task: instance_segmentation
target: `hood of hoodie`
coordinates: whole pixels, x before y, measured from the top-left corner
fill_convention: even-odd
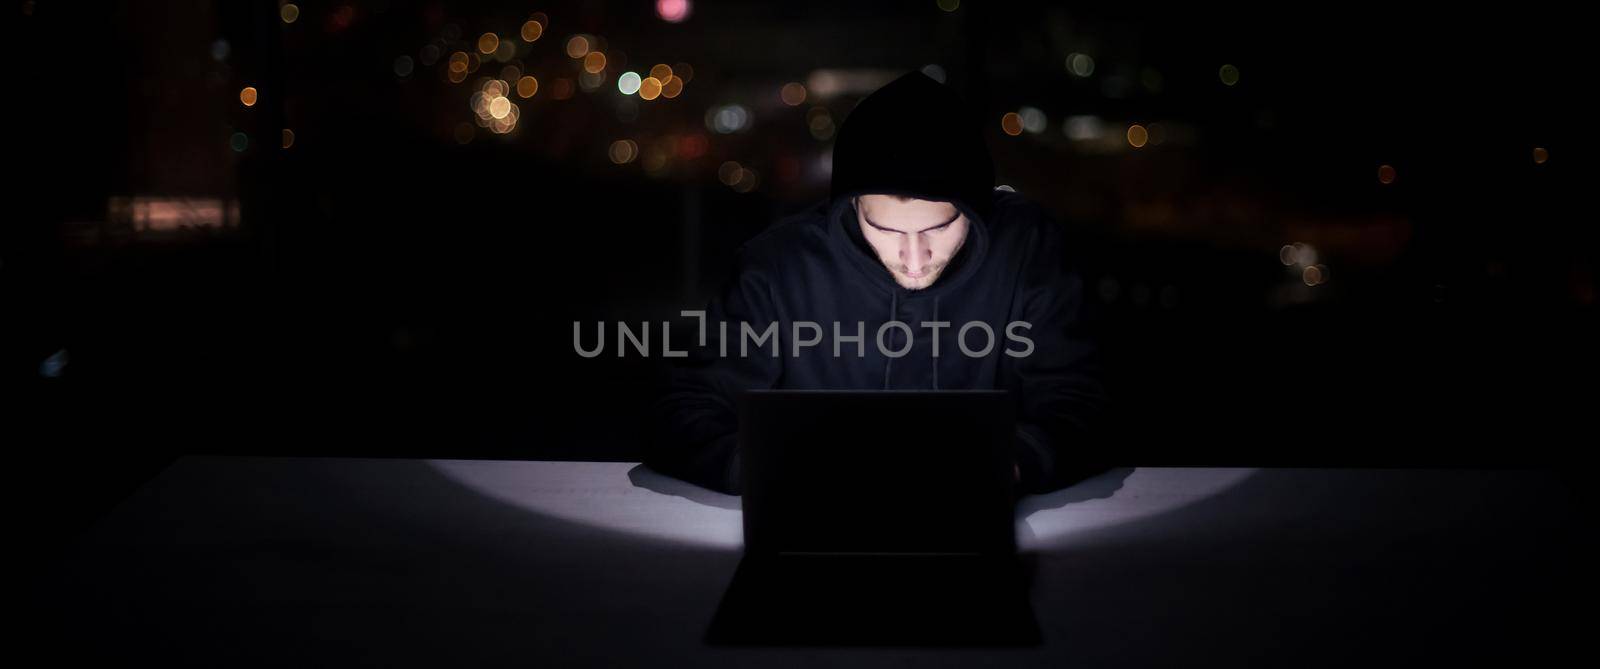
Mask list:
[[[989,219],[993,205],[994,165],[975,118],[957,92],[916,70],[893,80],[861,101],[845,119],[833,148],[831,194],[828,220],[830,240],[873,285],[897,295],[936,296],[963,283],[974,274],[987,255],[990,240]],[[866,194],[892,194],[953,203],[969,220],[967,239],[944,273],[929,287],[914,291],[901,288],[861,234],[851,198]]]

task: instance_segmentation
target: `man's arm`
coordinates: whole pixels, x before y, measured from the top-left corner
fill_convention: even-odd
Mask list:
[[[1025,266],[1017,313],[1032,326],[1026,333],[1035,344],[1031,354],[1015,361],[1019,394],[1017,437],[1015,447],[1021,491],[1027,493],[1045,492],[1059,488],[1101,464],[1095,460],[1103,456],[1093,444],[1095,431],[1108,403],[1099,351],[1090,322],[1082,276],[1064,265],[1065,257],[1061,231],[1048,219],[1038,226],[1032,255]]]
[[[782,372],[781,358],[772,356],[773,343],[751,348],[748,357],[741,357],[741,323],[748,323],[759,334],[776,320],[765,278],[745,264],[742,258],[728,287],[708,305],[704,321],[705,345],[700,347],[698,326],[678,341],[689,341],[687,357],[675,359],[668,370],[664,392],[653,408],[653,437],[646,448],[645,465],[685,481],[730,494],[742,494],[737,443],[738,419],[736,401],[741,390],[773,388]],[[726,356],[721,355],[723,344],[720,323],[727,323]]]

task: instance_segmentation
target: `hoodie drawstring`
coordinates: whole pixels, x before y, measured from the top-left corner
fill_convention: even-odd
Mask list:
[[[893,357],[886,355],[883,389],[889,389]],[[891,304],[889,316],[889,321],[894,321],[896,317],[898,308],[898,291],[892,291],[891,296]],[[938,369],[938,361],[937,350],[932,358],[933,366],[933,390],[939,390]],[[940,297],[936,295],[933,302],[933,322],[939,322],[939,315]]]
[[[937,347],[935,347],[932,358],[933,370],[933,390],[939,390],[938,371],[938,367],[939,361],[938,356],[939,352]],[[934,298],[933,315],[933,320],[935,323],[939,322],[939,303],[940,297],[936,295]]]
[[[892,367],[893,357],[885,355],[886,361],[884,376],[883,389],[887,390],[889,387],[890,371]],[[889,316],[889,321],[894,321],[896,316],[898,290],[891,289],[891,306]]]

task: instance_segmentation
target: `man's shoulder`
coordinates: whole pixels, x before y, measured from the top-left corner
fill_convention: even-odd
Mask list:
[[[744,266],[772,269],[814,253],[826,253],[828,202],[819,202],[777,220],[743,244],[740,250]]]
[[[995,188],[988,224],[992,234],[998,243],[1035,246],[1049,239],[1055,238],[1060,232],[1059,223],[1051,213],[1037,202],[1006,187]]]

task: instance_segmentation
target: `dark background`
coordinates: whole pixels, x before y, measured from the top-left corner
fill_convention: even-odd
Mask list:
[[[1513,466],[1562,464],[1587,436],[1595,366],[1595,224],[1577,202],[1587,123],[1569,103],[1586,83],[1577,23],[1551,2],[1425,10],[1378,3],[1319,8],[1101,3],[854,2],[694,2],[686,22],[663,22],[652,2],[304,2],[292,24],[273,2],[13,3],[10,159],[15,201],[0,248],[6,418],[18,506],[44,497],[55,514],[25,514],[42,533],[70,532],[180,453],[638,459],[654,359],[576,356],[572,322],[660,320],[704,304],[726,275],[735,248],[775,219],[826,196],[829,132],[875,80],[930,65],[980,111],[1001,182],[1045,204],[1069,232],[1103,322],[1118,403],[1104,457],[1125,465]],[[506,135],[478,125],[470,96],[511,64],[541,84]],[[618,77],[658,63],[693,66],[680,97],[647,101],[618,91]],[[565,54],[569,37],[599,37],[609,60],[595,91],[578,86],[582,63]],[[449,80],[450,53],[473,53],[487,31],[516,46],[508,61],[478,56],[460,84]],[[1280,254],[1294,243],[1314,248],[1321,284]],[[1027,107],[1043,115],[1042,131],[1007,134],[1004,118]],[[720,134],[707,114],[740,104],[748,127]],[[517,35],[534,11],[546,14],[544,35],[530,44]],[[791,107],[778,93],[788,81],[811,85],[804,103]],[[730,160],[759,176],[727,186],[718,170]],[[618,165],[609,153],[616,141],[633,140],[637,157]],[[1092,57],[1093,69],[1070,73],[1072,53]],[[1140,148],[1126,134],[1134,123],[1152,133]],[[245,86],[260,92],[254,106],[240,104]],[[829,92],[828,80],[865,83]]]

